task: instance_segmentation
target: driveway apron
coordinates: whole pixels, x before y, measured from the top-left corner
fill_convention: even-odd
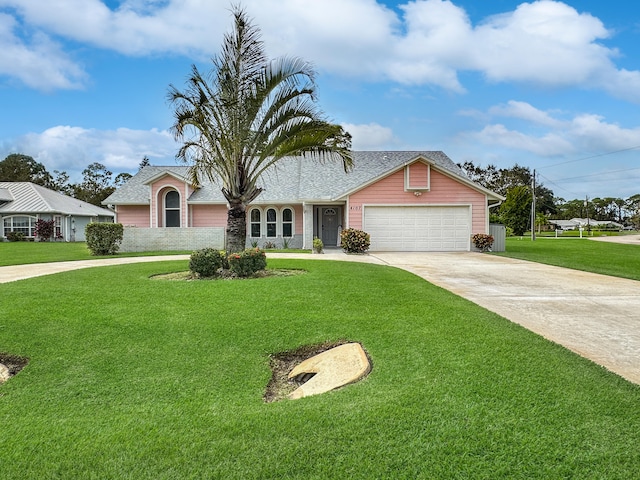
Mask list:
[[[378,253],[373,255],[387,264],[404,269],[504,317],[601,365],[636,384],[640,384],[640,282],[479,253]]]

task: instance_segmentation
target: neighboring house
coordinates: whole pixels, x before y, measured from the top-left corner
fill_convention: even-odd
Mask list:
[[[362,229],[371,235],[371,251],[469,251],[471,247],[470,236],[476,233],[489,233],[489,207],[499,204],[504,198],[473,182],[442,152],[374,152],[354,151],[354,170],[346,174],[339,162],[320,163],[304,157],[286,158],[264,174],[261,181],[262,192],[247,210],[247,245],[264,246],[267,241],[281,247],[285,243],[292,248],[311,249],[314,237],[320,238],[326,247],[339,246],[339,235],[342,229],[351,228]],[[117,221],[125,226],[124,250],[138,250],[173,247],[193,248],[203,241],[212,247],[223,248],[227,214],[227,204],[220,190],[222,186],[205,178],[200,188],[195,188],[188,180],[188,166],[146,166],[102,203],[115,207]],[[211,229],[199,241],[192,241],[198,229]]]
[[[577,222],[573,220],[555,220],[552,219],[548,220],[549,224],[554,225],[555,225],[556,229],[563,230],[568,230],[566,231],[573,230],[579,228],[580,224]]]
[[[0,241],[5,238],[9,232],[20,232],[30,239],[34,238],[35,225],[38,219],[51,220],[55,221],[54,237],[60,240],[73,242],[85,240],[84,231],[87,224],[93,222],[113,222],[115,217],[114,212],[62,194],[30,182],[0,182]]]
[[[550,224],[554,225],[558,228],[564,230],[573,230],[581,228],[579,227],[585,228],[589,227],[597,229],[601,229],[601,228],[622,230],[624,226],[618,222],[610,221],[601,221],[590,219],[578,218],[574,218],[570,220],[549,220]]]
[[[597,229],[599,228],[612,229],[616,229],[623,230],[624,225],[614,221],[606,220],[602,220],[602,221],[590,219],[578,218],[573,218],[572,221],[577,223],[579,226],[586,227],[590,226]]]

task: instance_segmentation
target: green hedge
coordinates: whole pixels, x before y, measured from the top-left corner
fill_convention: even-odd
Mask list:
[[[229,270],[240,277],[247,277],[257,272],[266,268],[266,253],[258,248],[250,248],[238,253],[231,254],[228,258],[229,266]]]
[[[118,251],[123,238],[123,225],[118,223],[89,223],[85,228],[86,243],[92,255],[115,255]]]
[[[11,231],[7,233],[6,237],[8,241],[13,242],[17,242],[24,241],[26,240],[25,235],[21,232],[19,232]]]
[[[193,273],[201,277],[212,277],[217,276],[222,269],[228,268],[225,253],[213,248],[203,248],[192,253],[190,257],[189,269]]]
[[[370,235],[363,231],[356,229],[350,228],[342,231],[341,234],[341,247],[348,253],[364,253],[370,248]]]

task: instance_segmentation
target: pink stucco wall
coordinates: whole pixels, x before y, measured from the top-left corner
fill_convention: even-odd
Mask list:
[[[296,235],[301,235],[304,233],[303,214],[303,209],[302,205],[293,205],[294,213],[295,217],[294,218],[295,226],[294,231]]]
[[[197,205],[191,205],[190,216],[191,214],[190,226],[195,227],[225,227],[227,222],[227,209],[226,205]]]
[[[165,175],[151,184],[151,202],[152,214],[151,216],[153,223],[152,227],[160,227],[164,226],[163,211],[162,212],[164,196],[168,190],[176,190],[180,194],[181,208],[181,216],[180,220],[182,228],[188,226],[187,201],[188,197],[194,191],[186,183],[170,175]]]
[[[125,226],[134,226],[142,228],[149,228],[150,224],[149,205],[116,205],[116,222],[120,223]]]
[[[363,205],[461,205],[472,205],[472,232],[477,233],[486,233],[487,216],[487,200],[485,195],[431,168],[430,173],[430,190],[421,192],[421,196],[416,196],[413,191],[405,191],[405,173],[403,169],[355,193],[349,197],[348,218],[348,227],[362,229],[363,221]],[[412,178],[415,164],[412,164],[410,171]]]
[[[134,226],[142,228],[162,227],[162,199],[165,192],[168,187],[165,182],[162,187],[155,189],[153,199],[158,200],[159,206],[154,201],[152,206],[142,205],[120,205],[116,206],[117,222],[127,226]],[[193,227],[226,227],[227,219],[227,206],[216,204],[202,204],[186,205],[183,200],[183,210],[188,212],[186,217],[181,217],[182,226]],[[287,205],[283,206],[273,205],[280,215],[282,208],[287,207],[292,208],[294,212],[294,233],[302,236],[304,227],[303,218],[303,205]],[[150,225],[150,208],[153,208],[153,225]],[[258,206],[264,212],[268,207]],[[247,208],[248,213],[252,207]],[[247,218],[247,226],[250,220]]]

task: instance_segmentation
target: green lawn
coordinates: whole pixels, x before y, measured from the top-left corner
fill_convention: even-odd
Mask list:
[[[0,266],[66,261],[85,260],[108,257],[92,256],[85,243],[81,242],[68,243],[64,242],[0,242]],[[183,254],[190,254],[190,251],[177,251],[171,252],[161,251],[163,252],[119,253],[118,256],[139,256],[160,255]]]
[[[636,479],[640,470],[640,387],[502,318],[402,270],[378,265],[327,261],[269,260],[269,267],[305,269],[306,275],[248,280],[187,282],[151,280],[151,274],[186,270],[186,260],[88,269],[0,285],[0,351],[30,357],[30,365],[0,388],[0,478],[129,479],[292,479],[541,478]],[[266,404],[261,399],[270,376],[267,355],[307,344],[341,339],[361,342],[372,358],[373,370],[365,380],[334,392],[304,399]]]
[[[493,254],[575,269],[636,280],[640,280],[640,245],[611,243],[575,238],[539,238],[534,241],[526,237],[509,237],[506,242],[506,251]]]

